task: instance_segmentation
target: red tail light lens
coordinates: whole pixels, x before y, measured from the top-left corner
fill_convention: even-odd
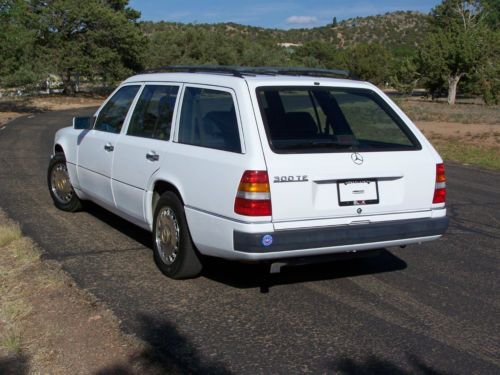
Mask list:
[[[266,171],[245,171],[242,177],[239,185],[234,207],[235,213],[247,216],[271,216],[272,214],[269,180],[268,175]]]
[[[443,163],[436,165],[436,179],[434,195],[433,200],[433,204],[445,203],[446,199],[446,185],[445,168]]]
[[[252,200],[240,198],[237,197],[235,201],[235,212],[241,215],[250,216],[271,216],[272,212],[271,207],[271,202],[268,200]]]

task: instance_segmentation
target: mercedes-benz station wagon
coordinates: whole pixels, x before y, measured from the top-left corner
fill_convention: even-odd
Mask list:
[[[445,205],[446,186],[443,161],[428,141],[396,104],[374,85],[348,78],[345,72],[286,68],[169,67],[134,76],[122,82],[91,118],[75,118],[72,126],[57,131],[48,173],[49,190],[56,206],[65,211],[77,211],[87,199],[151,232],[155,261],[162,272],[173,278],[194,277],[200,273],[204,255],[240,261],[269,262],[406,245],[439,239],[448,226]]]

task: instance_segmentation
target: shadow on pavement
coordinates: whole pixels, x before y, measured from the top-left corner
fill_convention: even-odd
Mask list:
[[[4,98],[0,103],[0,112],[13,112],[28,113],[26,114],[33,113],[40,113],[44,111],[34,105],[30,104],[29,99],[25,98],[14,97],[10,100]]]
[[[84,211],[110,226],[116,230],[121,232],[142,245],[151,249],[152,241],[151,233],[125,220],[90,201],[85,201]]]
[[[143,374],[219,374],[224,375],[232,373],[222,364],[207,358],[202,358],[195,347],[187,338],[180,334],[175,326],[167,321],[162,321],[146,314],[138,315],[139,327],[136,334],[146,343],[146,349],[131,358],[128,364],[104,368],[97,372],[96,375],[107,375],[111,374],[122,375],[134,374],[138,373]]]
[[[239,288],[260,288],[261,292],[266,293],[270,286],[301,283],[313,281],[328,280],[350,277],[367,274],[374,274],[401,270],[407,267],[406,262],[384,249],[368,257],[364,257],[362,252],[358,258],[344,258],[340,253],[338,257],[325,258],[324,262],[312,264],[284,266],[279,274],[269,274],[269,267],[264,264],[245,264],[216,259],[209,259],[202,275],[215,281]]]
[[[302,265],[292,265],[283,267],[280,274],[269,274],[269,264],[247,264],[208,257],[204,257],[204,270],[202,276],[227,285],[238,288],[260,288],[261,292],[267,293],[270,287],[274,285],[292,284],[304,282],[335,279],[367,274],[374,274],[405,269],[408,265],[402,260],[383,248],[382,250],[367,252],[360,252],[355,255],[340,254],[327,257],[317,257],[313,260],[318,263]],[[85,209],[88,213],[146,247],[152,249],[151,234],[147,231],[90,202],[86,202]]]

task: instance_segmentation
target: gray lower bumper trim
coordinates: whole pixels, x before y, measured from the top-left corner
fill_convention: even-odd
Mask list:
[[[286,230],[269,233],[248,233],[233,231],[234,250],[249,253],[269,253],[285,251],[318,248],[388,241],[442,235],[448,227],[450,220],[446,217],[433,219],[417,219],[381,222],[368,224],[352,225],[307,229]],[[269,246],[264,246],[265,242]]]

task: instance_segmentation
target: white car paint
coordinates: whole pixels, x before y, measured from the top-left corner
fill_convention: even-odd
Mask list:
[[[258,260],[372,249],[435,240],[440,235],[315,248],[306,248],[282,252],[246,253],[235,250],[233,236],[235,232],[275,234],[281,231],[359,225],[388,221],[444,217],[446,213],[445,204],[432,204],[435,182],[435,166],[443,161],[429,142],[411,121],[384,93],[370,83],[348,80],[312,77],[267,76],[259,75],[242,78],[219,74],[185,73],[159,73],[139,75],[129,78],[121,86],[131,84],[172,84],[180,87],[174,114],[170,142],[126,135],[131,116],[141,91],[136,94],[120,134],[113,134],[95,130],[85,131],[68,128],[61,129],[55,136],[55,145],[62,147],[66,156],[71,181],[78,196],[83,199],[89,199],[138,225],[151,231],[155,182],[164,181],[174,186],[183,202],[193,242],[201,253],[231,259]],[[400,117],[422,146],[421,150],[405,152],[363,152],[363,165],[353,164],[351,152],[316,154],[277,154],[270,148],[256,94],[256,88],[263,86],[313,86],[317,83],[329,87],[370,89],[382,98]],[[178,130],[183,94],[186,86],[210,88],[229,92],[234,100],[242,150],[240,154],[178,143]],[[271,183],[272,216],[252,217],[237,214],[234,210],[234,201],[241,176],[245,170],[267,170]],[[377,178],[380,195],[380,204],[363,206],[361,214],[358,206],[338,207],[337,184],[338,180],[365,179]],[[271,182],[275,176],[307,176],[307,182],[292,184]],[[159,156],[158,161],[149,161],[145,156],[152,151]],[[113,146],[114,150],[110,152],[104,149],[105,144]]]

